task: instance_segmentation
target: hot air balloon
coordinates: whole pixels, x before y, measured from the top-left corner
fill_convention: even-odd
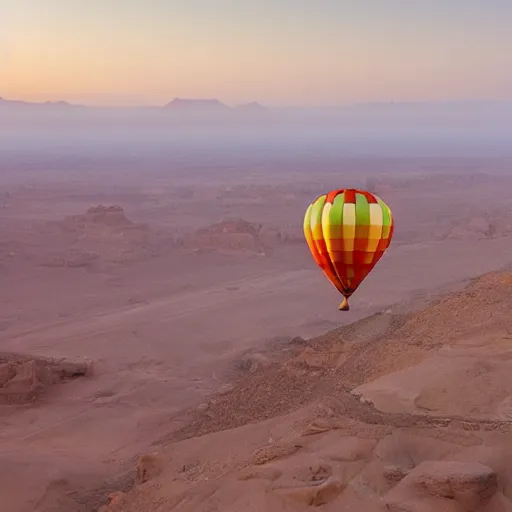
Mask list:
[[[318,197],[307,209],[304,219],[304,232],[307,243],[315,261],[329,280],[344,297],[338,309],[345,312],[349,310],[348,298],[352,295],[378,262],[391,242],[394,226],[391,210],[380,198],[366,191],[357,189],[338,189]]]

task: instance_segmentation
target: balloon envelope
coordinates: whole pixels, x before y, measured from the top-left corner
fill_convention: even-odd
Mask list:
[[[321,196],[308,206],[304,219],[304,232],[307,243],[315,261],[329,280],[344,297],[340,310],[348,310],[348,299],[355,291],[381,258],[391,241],[394,229],[393,217],[390,208],[378,197],[366,191],[357,189],[337,189]]]

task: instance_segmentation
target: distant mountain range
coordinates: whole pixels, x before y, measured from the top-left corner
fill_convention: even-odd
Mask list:
[[[164,106],[116,107],[104,107],[73,104],[63,101],[32,102],[16,100],[10,100],[0,97],[0,111],[8,109],[14,111],[23,111],[35,109],[42,111],[89,110],[144,111],[167,111],[186,114],[191,113],[208,115],[235,112],[251,114],[262,113],[269,111],[275,112],[292,111],[314,111],[327,113],[364,114],[413,114],[417,113],[426,114],[453,112],[457,113],[476,112],[512,112],[512,101],[443,101],[421,102],[370,102],[328,107],[267,107],[257,102],[253,102],[236,106],[229,106],[215,98],[203,99],[197,99],[175,98]]]
[[[134,108],[163,108],[175,111],[207,111],[224,112],[232,110],[257,111],[264,111],[268,109],[258,102],[254,102],[233,107],[228,106],[217,99],[191,99],[175,98],[164,106],[148,107],[116,107],[125,109]],[[116,108],[114,107],[102,107],[88,106],[61,101],[32,102],[17,100],[10,100],[0,97],[0,108],[4,107],[37,108]]]

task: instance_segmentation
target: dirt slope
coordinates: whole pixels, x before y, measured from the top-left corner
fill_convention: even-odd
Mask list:
[[[472,282],[465,290],[448,296],[418,312],[406,315],[378,314],[309,341],[298,339],[278,343],[265,353],[248,353],[237,366],[238,372],[233,387],[191,412],[188,424],[155,446],[155,452],[139,459],[137,485],[131,492],[112,495],[104,510],[129,512],[178,511],[299,511],[317,507],[323,510],[421,512],[430,510],[495,512],[512,510],[512,420],[506,413],[512,391],[507,364],[512,353],[511,333],[512,273],[491,273]],[[455,350],[451,372],[416,371],[417,401],[434,405],[430,407],[413,403],[410,410],[380,410],[365,396],[364,387],[403,370],[409,370]]]

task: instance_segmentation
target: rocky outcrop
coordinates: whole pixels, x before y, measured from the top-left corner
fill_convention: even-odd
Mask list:
[[[261,225],[251,223],[242,219],[237,218],[235,219],[229,219],[198,230],[194,233],[183,238],[180,243],[182,248],[196,252],[208,251],[221,252],[246,252],[260,254],[267,254],[268,248],[261,239],[260,233],[262,229]]]
[[[54,267],[85,267],[102,260],[117,262],[126,262],[139,260],[148,256],[150,242],[149,237],[150,233],[147,225],[135,223],[128,219],[123,208],[117,205],[106,206],[98,205],[88,209],[85,214],[69,216],[57,224],[62,234],[69,238],[70,243],[64,251],[59,251],[49,255],[43,265]]]
[[[88,364],[76,363],[39,358],[14,354],[5,354],[0,354],[0,404],[24,404],[33,402],[40,398],[47,388],[52,385],[90,374],[92,368]]]

